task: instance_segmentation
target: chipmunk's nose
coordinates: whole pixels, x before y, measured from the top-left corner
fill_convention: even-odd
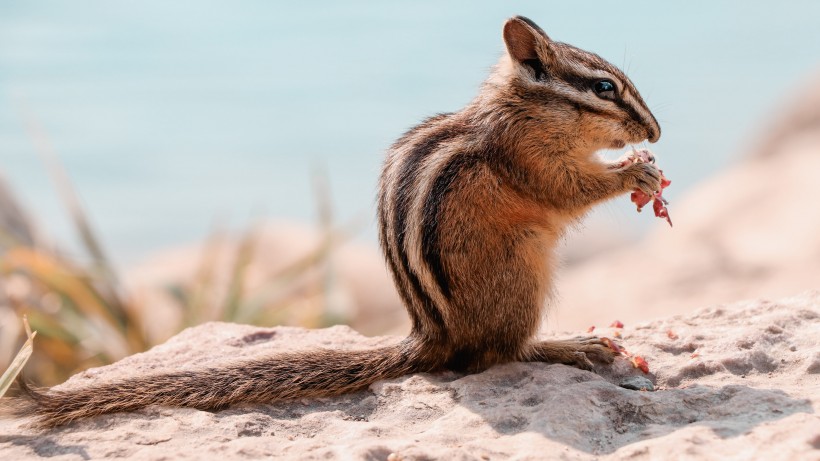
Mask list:
[[[660,126],[653,115],[651,120],[646,126],[647,134],[647,138],[650,143],[655,143],[659,139],[661,134],[661,130]]]

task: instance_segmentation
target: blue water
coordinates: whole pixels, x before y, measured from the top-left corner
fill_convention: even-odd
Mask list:
[[[45,232],[63,243],[74,239],[60,202],[25,130],[20,107],[27,107],[43,124],[82,197],[96,227],[117,263],[129,263],[149,250],[201,238],[217,219],[240,228],[256,215],[315,220],[316,208],[311,189],[311,167],[320,165],[328,172],[337,221],[364,220],[361,238],[374,240],[373,222],[375,185],[384,149],[407,128],[431,113],[456,110],[470,100],[503,48],[499,32],[505,17],[522,13],[537,21],[552,37],[594,51],[627,70],[663,126],[664,134],[654,149],[674,184],[667,194],[672,198],[723,166],[749,145],[779,100],[820,65],[820,2],[804,0],[772,7],[772,2],[699,2],[697,7],[669,2],[526,2],[432,1],[398,2],[126,1],[25,1],[0,3],[0,172],[10,181]],[[613,226],[633,226],[644,217],[625,206],[609,208]]]

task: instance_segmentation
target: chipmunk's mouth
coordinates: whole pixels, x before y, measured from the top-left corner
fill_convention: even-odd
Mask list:
[[[602,162],[606,167],[609,170],[619,170],[628,166],[627,162],[621,159],[613,161],[610,161],[602,160]]]
[[[619,170],[625,168],[634,163],[655,163],[655,157],[653,153],[647,149],[635,149],[634,147],[629,151],[616,160],[612,161],[601,159],[601,162],[610,170]]]

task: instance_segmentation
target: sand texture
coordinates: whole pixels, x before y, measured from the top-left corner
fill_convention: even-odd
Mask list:
[[[627,390],[617,385],[627,377],[644,375],[622,359],[596,374],[562,365],[511,363],[472,376],[452,373],[420,374],[374,384],[368,390],[342,397],[230,408],[220,412],[154,407],[132,413],[102,416],[41,433],[28,428],[23,421],[0,421],[0,451],[3,459],[35,459],[70,460],[112,458],[143,460],[176,459],[342,459],[401,460],[568,459],[723,459],[820,460],[820,292],[809,292],[777,301],[756,300],[708,308],[686,315],[624,327],[622,345],[648,359],[656,392]],[[107,366],[80,373],[61,386],[63,390],[150,373],[208,366],[295,349],[324,348],[365,348],[398,340],[394,337],[367,338],[344,326],[314,331],[289,327],[263,328],[234,324],[210,323],[184,331],[162,345]],[[599,328],[596,332],[611,335],[612,328]]]

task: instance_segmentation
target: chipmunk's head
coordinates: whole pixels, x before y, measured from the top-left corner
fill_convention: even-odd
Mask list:
[[[643,141],[656,142],[660,136],[660,126],[632,83],[620,70],[597,55],[550,39],[543,30],[529,19],[520,16],[509,19],[504,25],[503,36],[510,60],[501,63],[507,68],[502,71],[513,86],[516,95],[530,105],[530,109],[550,122],[553,129],[559,128],[582,139],[590,140],[593,148],[619,148],[625,145]]]

